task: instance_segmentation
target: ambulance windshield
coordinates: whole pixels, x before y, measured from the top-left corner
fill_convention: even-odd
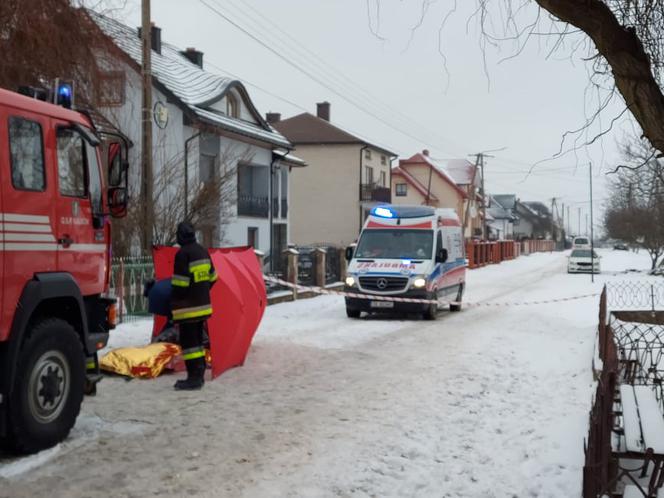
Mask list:
[[[363,232],[359,241],[354,258],[389,259],[428,259],[432,258],[433,240],[432,230],[410,229],[371,229]]]

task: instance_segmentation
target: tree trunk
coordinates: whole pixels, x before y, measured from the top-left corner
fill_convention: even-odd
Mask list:
[[[634,30],[623,27],[606,4],[599,0],[534,0],[542,7],[561,20],[570,24],[585,32],[593,41],[599,53],[606,59],[612,70],[616,85],[632,114],[643,130],[645,136],[657,150],[664,153],[664,96],[653,74],[649,58],[645,51],[641,42]]]

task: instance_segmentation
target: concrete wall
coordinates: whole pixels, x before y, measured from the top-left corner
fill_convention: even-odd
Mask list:
[[[360,178],[360,145],[299,145],[293,153],[308,163],[306,168],[299,169],[292,174],[290,185],[290,209],[291,241],[299,245],[321,242],[326,242],[343,245],[347,245],[356,239],[360,229],[360,211],[359,200]]]

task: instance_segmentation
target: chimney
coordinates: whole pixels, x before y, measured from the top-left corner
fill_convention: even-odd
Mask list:
[[[188,47],[185,51],[181,51],[181,54],[187,58],[191,62],[201,68],[203,68],[203,52],[199,51],[192,47]]]
[[[427,157],[429,157],[430,153],[428,149],[424,149],[422,152],[423,155]]]
[[[161,55],[161,28],[157,27],[155,23],[151,23],[151,46],[152,50]],[[138,27],[138,37],[142,39],[142,27]]]
[[[281,114],[279,113],[269,112],[267,113],[266,114],[266,121],[270,124],[274,124],[280,122],[281,118]]]
[[[317,116],[321,119],[325,120],[329,122],[330,120],[330,103],[326,101],[325,102],[317,103]]]

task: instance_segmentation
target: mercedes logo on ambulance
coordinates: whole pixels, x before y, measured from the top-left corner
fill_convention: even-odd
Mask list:
[[[387,287],[388,284],[387,279],[383,278],[379,278],[381,279],[378,279],[376,284],[378,289],[383,290]]]

